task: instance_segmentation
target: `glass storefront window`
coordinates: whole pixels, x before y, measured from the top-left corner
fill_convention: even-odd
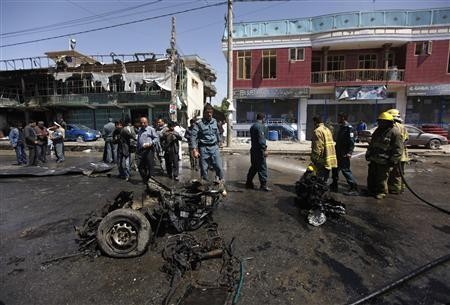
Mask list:
[[[425,96],[423,97],[412,97],[408,98],[407,104],[406,115],[406,123],[418,126],[420,127],[421,125],[428,124],[438,125],[441,127],[446,129],[450,123],[450,96]]]
[[[260,112],[266,114],[266,120],[281,121],[288,123],[297,123],[297,116],[298,100],[294,99],[285,100],[273,99],[268,99],[264,100],[237,100],[237,123],[250,123],[254,122],[256,118],[256,114]]]

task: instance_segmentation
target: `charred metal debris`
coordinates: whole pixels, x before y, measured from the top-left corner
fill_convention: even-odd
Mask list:
[[[328,217],[334,217],[340,215],[345,215],[346,211],[345,206],[342,202],[336,200],[330,196],[327,182],[315,175],[314,171],[307,170],[295,185],[295,189],[299,205],[302,210],[307,210],[307,222],[314,226],[319,226],[325,223]]]

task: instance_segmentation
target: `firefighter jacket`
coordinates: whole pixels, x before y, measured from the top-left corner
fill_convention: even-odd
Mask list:
[[[402,155],[404,145],[402,136],[398,128],[394,126],[383,129],[377,128],[373,134],[371,141],[368,148],[366,152],[366,160],[379,164],[389,165],[393,165],[397,164],[400,160]]]
[[[316,165],[320,165],[328,169],[337,168],[337,160],[336,156],[335,145],[331,131],[321,122],[318,127],[314,129],[312,141],[311,146],[311,161]]]
[[[409,160],[408,154],[405,142],[409,139],[409,136],[405,126],[402,123],[396,122],[395,121],[394,126],[398,128],[403,139],[403,149],[401,159],[400,161],[403,162],[408,162]]]
[[[349,154],[352,154],[354,149],[354,145],[355,141],[353,128],[348,122],[344,122],[346,123],[339,125],[339,127],[336,133],[335,134],[336,146],[335,146],[337,157],[340,158],[344,157]]]

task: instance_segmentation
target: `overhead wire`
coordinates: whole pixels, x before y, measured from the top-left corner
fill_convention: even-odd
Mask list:
[[[204,5],[199,7],[187,9],[182,10],[145,18],[116,24],[108,26],[101,27],[80,31],[64,34],[58,35],[37,39],[2,45],[0,45],[0,48],[2,48],[33,43],[38,42],[46,41],[55,39],[88,33],[109,29],[143,22],[162,18],[177,15],[200,10],[208,8],[215,7],[227,4],[226,0],[218,3],[208,5]]]
[[[85,25],[101,22],[103,20],[94,19],[96,20],[89,20],[85,20],[87,21],[76,23],[71,23],[69,20],[67,25],[62,23],[59,27],[53,27],[47,28],[46,25],[44,29],[38,30],[32,30],[27,32],[11,35],[7,37],[4,37],[4,39],[12,38],[16,37],[29,35],[58,30],[69,28],[76,26],[80,26]],[[155,8],[148,10],[124,14],[123,15],[115,16],[113,17],[116,19],[127,17],[139,14],[143,14],[149,12],[154,12],[180,6],[180,4],[173,4],[167,6]],[[190,1],[183,4],[182,5],[197,3],[197,1]],[[104,18],[106,17],[100,16],[97,18]],[[159,0],[157,1],[163,1]],[[89,18],[91,17],[86,17]]]
[[[77,23],[81,23],[87,21],[89,21],[94,18],[99,18],[106,17],[121,13],[125,11],[129,11],[133,10],[158,3],[163,0],[154,1],[138,5],[121,9],[110,11],[105,12],[100,14],[96,14],[89,16],[84,17],[65,21],[31,28],[25,29],[9,32],[4,33],[0,33],[0,36],[6,36],[15,35],[12,37],[19,36],[13,34],[20,34],[25,35],[31,33],[37,32],[39,30],[46,29],[55,30],[55,27],[69,25],[77,25]],[[77,2],[67,1],[75,5]],[[138,12],[141,13],[143,12]]]

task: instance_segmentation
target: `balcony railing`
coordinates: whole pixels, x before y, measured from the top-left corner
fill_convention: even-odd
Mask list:
[[[323,71],[315,72],[311,72],[311,82],[316,84],[325,83],[348,82],[369,82],[373,81],[376,82],[385,82],[394,81],[392,82],[404,81],[404,70],[398,69],[348,69],[346,70]]]

